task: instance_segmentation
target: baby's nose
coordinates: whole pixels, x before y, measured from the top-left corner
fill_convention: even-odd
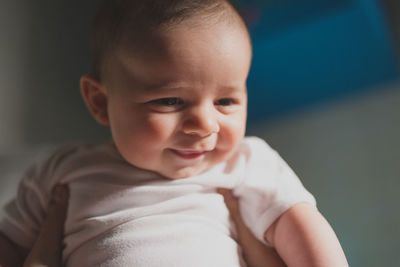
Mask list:
[[[218,133],[220,129],[218,121],[216,115],[216,111],[214,105],[201,105],[201,106],[193,108],[189,111],[185,119],[183,126],[183,133],[188,134],[197,135],[201,137],[205,137],[210,135],[214,133]]]

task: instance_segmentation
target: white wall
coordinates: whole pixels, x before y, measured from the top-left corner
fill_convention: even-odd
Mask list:
[[[79,94],[79,77],[90,70],[89,39],[89,34],[91,22],[95,9],[94,1],[68,1],[64,2],[43,0],[32,1],[26,0],[11,1],[1,0],[0,19],[1,40],[0,45],[0,150],[12,150],[22,146],[29,146],[47,143],[60,143],[75,140],[97,140],[107,135],[107,131],[97,125],[86,110]]]
[[[302,180],[304,184],[316,197],[319,209],[330,221],[337,233],[352,266],[368,267],[383,266],[400,266],[400,214],[399,210],[400,196],[398,191],[400,187],[400,83],[387,87],[383,87],[368,93],[324,104],[291,114],[270,122],[261,122],[250,129],[248,134],[255,134],[263,137],[285,158]]]
[[[28,16],[28,12],[21,1],[2,1],[0,11],[0,36],[1,40],[0,45],[0,133],[0,148],[5,147],[19,145],[23,140],[23,132],[24,98],[24,88],[26,88],[25,79],[27,72],[24,65],[27,50],[26,46],[27,42],[27,36],[24,31],[27,24]]]

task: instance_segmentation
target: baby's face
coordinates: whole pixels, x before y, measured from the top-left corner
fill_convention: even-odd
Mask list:
[[[143,43],[133,47],[122,47],[110,61],[107,68],[108,74],[104,83],[108,96],[108,113],[112,135],[117,148],[125,159],[134,166],[156,172],[172,179],[183,178],[199,174],[230,157],[244,135],[245,131],[247,103],[246,81],[251,61],[251,47],[245,31],[237,26],[218,23],[218,25],[189,27],[182,25],[166,31],[162,31],[143,37]]]

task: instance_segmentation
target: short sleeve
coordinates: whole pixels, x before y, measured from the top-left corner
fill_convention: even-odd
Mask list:
[[[267,244],[264,238],[264,233],[274,221],[288,209],[295,204],[302,202],[307,202],[316,207],[315,198],[306,190],[297,176],[287,164],[264,140],[254,137],[246,137],[241,149],[247,158],[246,171],[242,183],[234,189],[234,194],[240,198],[240,207],[243,218],[246,224],[260,241]]]
[[[71,148],[63,147],[45,158],[45,159],[31,166],[24,174],[19,184],[16,197],[6,204],[3,208],[4,209],[3,216],[0,220],[0,231],[15,243],[25,248],[30,249],[35,241],[38,234],[47,209],[53,187],[58,181],[56,173],[56,169],[63,157]]]

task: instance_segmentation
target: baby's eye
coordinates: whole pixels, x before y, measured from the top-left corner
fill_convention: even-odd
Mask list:
[[[235,112],[241,109],[242,107],[242,103],[239,98],[234,98],[230,97],[232,98],[222,98],[216,101],[215,104],[217,109],[224,114],[230,114]]]
[[[235,99],[229,98],[224,98],[222,99],[221,99],[217,101],[216,100],[216,105],[223,106],[228,106],[232,105],[237,104],[237,101],[233,100]]]
[[[170,97],[172,98],[163,98],[152,101],[152,103],[158,104],[159,105],[168,106],[172,106],[179,105],[183,104],[183,101],[181,99],[174,97]]]
[[[162,98],[153,100],[147,103],[152,110],[158,112],[166,113],[173,112],[180,110],[183,106],[184,102],[182,99],[174,97],[170,97],[166,98]]]

